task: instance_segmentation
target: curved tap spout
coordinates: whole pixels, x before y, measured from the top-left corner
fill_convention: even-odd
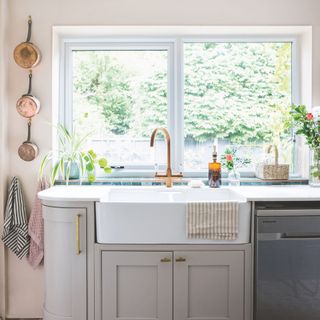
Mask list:
[[[171,140],[170,135],[167,129],[162,127],[160,128],[156,128],[152,133],[150,141],[150,147],[153,147],[155,142],[155,138],[158,132],[162,132],[164,135],[166,140],[167,148],[167,169],[166,171],[167,175],[172,174],[171,163]]]
[[[158,174],[156,171],[155,177],[158,178],[164,179],[167,187],[172,187],[174,177],[175,178],[182,178],[182,173],[173,175],[172,173],[171,164],[171,140],[170,135],[167,129],[160,127],[162,128],[158,128],[154,129],[151,135],[150,142],[150,147],[153,147],[155,142],[155,138],[158,132],[160,132],[164,134],[166,140],[167,150],[167,165],[166,174],[164,175]]]

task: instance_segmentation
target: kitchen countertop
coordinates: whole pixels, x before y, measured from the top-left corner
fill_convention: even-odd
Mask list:
[[[312,187],[308,185],[293,185],[289,186],[246,186],[236,187],[230,188],[245,198],[249,201],[312,201],[320,201],[320,188]]]
[[[288,186],[251,186],[229,187],[223,187],[220,189],[230,189],[246,199],[246,201],[320,201],[320,188],[311,187],[307,185],[292,185]],[[126,188],[131,190],[138,189],[160,189],[165,190],[166,188],[162,186],[149,187],[119,186],[121,187],[113,186],[56,186],[41,192],[38,195],[41,200],[54,201],[101,201],[101,199],[105,198],[109,190],[117,188],[123,189]],[[170,190],[176,191],[188,189],[190,187],[183,186],[174,187]],[[214,195],[215,189],[211,189]]]

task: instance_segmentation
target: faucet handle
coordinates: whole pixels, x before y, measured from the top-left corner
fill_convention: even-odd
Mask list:
[[[156,172],[155,174],[155,178],[182,178],[183,176],[183,174],[181,172],[179,173],[172,174],[168,176],[166,173],[160,173]]]
[[[183,177],[183,173],[181,172],[173,174],[172,173],[172,177],[175,178],[182,178]]]

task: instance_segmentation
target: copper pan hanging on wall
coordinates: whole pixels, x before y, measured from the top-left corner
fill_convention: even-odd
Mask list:
[[[29,77],[29,83],[28,92],[25,94],[17,101],[16,106],[17,112],[22,116],[26,118],[31,118],[38,114],[40,110],[40,102],[36,97],[31,94],[32,88],[32,70],[30,70]]]
[[[40,51],[34,44],[30,42],[31,37],[31,33],[32,21],[31,16],[29,16],[28,23],[28,30],[27,39],[26,41],[19,44],[14,50],[14,59],[15,61],[20,67],[28,69],[33,68],[38,65],[41,59],[41,55]]]
[[[18,150],[18,154],[21,159],[25,161],[30,161],[34,160],[37,156],[39,152],[38,146],[35,144],[31,142],[31,119],[29,119],[28,124],[28,133],[27,140],[21,144]]]

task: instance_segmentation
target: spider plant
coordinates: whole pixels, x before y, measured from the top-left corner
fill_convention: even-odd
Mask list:
[[[56,126],[59,143],[59,149],[55,152],[51,150],[46,154],[40,164],[39,175],[42,176],[45,168],[53,159],[53,164],[50,171],[50,182],[52,186],[59,175],[63,181],[65,179],[67,186],[69,183],[71,170],[74,166],[80,171],[80,182],[81,184],[81,179],[87,172],[89,181],[91,183],[95,181],[94,167],[96,162],[103,168],[105,173],[110,173],[111,169],[108,165],[107,159],[103,158],[97,159],[96,155],[92,150],[86,151],[88,152],[83,151],[86,142],[88,138],[92,133],[89,133],[82,136],[78,134],[75,129],[71,132],[61,124]]]

